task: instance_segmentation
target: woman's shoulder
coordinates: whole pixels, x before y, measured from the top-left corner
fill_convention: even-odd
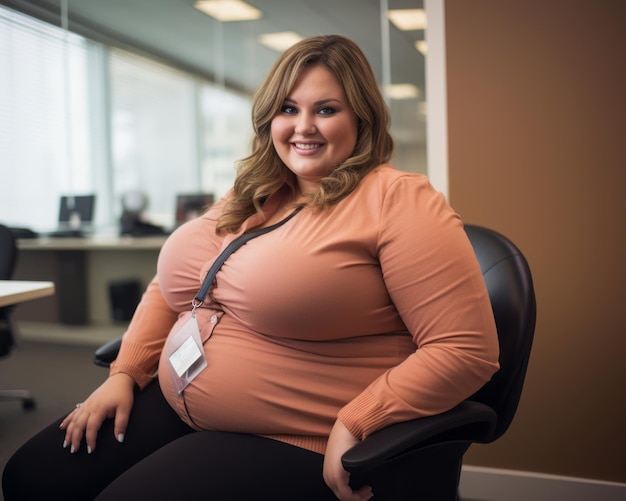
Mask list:
[[[432,188],[427,176],[420,173],[409,172],[400,170],[391,164],[387,163],[379,165],[375,168],[363,178],[362,183],[363,187],[369,190],[380,190],[383,194],[391,190],[400,186],[406,186],[413,189],[426,188]]]
[[[216,229],[217,221],[225,203],[225,198],[222,198],[201,215],[186,222],[173,231],[166,241],[162,249],[162,253],[173,249],[177,252],[183,251],[190,246],[197,247],[201,247],[209,245],[212,247],[218,247],[224,238],[216,234]]]
[[[448,214],[451,210],[447,203],[445,195],[437,190],[430,182],[425,174],[402,171],[389,164],[381,164],[363,178],[355,199],[361,201],[365,200],[368,205],[380,208],[382,214],[393,214],[397,211],[407,214],[444,213]]]

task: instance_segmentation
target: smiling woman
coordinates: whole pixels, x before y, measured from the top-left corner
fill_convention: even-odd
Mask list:
[[[321,180],[342,164],[353,153],[357,139],[357,118],[335,76],[322,64],[314,64],[303,71],[287,98],[280,112],[272,119],[271,128],[273,145],[282,161],[296,177],[299,193],[312,193],[319,187]]]
[[[125,334],[107,380],[66,415],[19,448],[2,473],[5,500],[57,497],[106,501],[138,496],[148,499],[272,499],[276,501],[366,501],[375,491],[377,501],[399,501],[383,470],[353,481],[341,462],[343,454],[371,434],[391,424],[446,411],[477,391],[498,368],[498,342],[490,303],[480,269],[460,219],[423,175],[401,172],[388,163],[393,150],[386,105],[367,59],[354,41],[340,35],[320,35],[303,40],[280,55],[256,93],[252,107],[254,135],[251,154],[240,161],[234,187],[201,216],[181,225],[163,244],[154,280],[149,284]]]

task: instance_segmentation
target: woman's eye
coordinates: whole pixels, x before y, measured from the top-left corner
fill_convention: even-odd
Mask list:
[[[333,108],[329,107],[325,107],[319,110],[319,114],[324,115],[329,115],[334,114],[336,110]]]
[[[295,114],[297,111],[295,107],[290,105],[283,105],[283,107],[281,109],[282,112],[288,114]]]

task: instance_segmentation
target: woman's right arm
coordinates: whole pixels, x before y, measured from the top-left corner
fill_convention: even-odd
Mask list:
[[[215,234],[215,223],[225,201],[221,200],[203,216],[182,226],[171,235],[164,245],[159,256],[158,273],[160,279],[154,278],[146,289],[123,338],[118,356],[111,365],[109,378],[64,419],[60,428],[66,431],[64,445],[74,452],[79,448],[84,436],[89,451],[95,450],[97,433],[105,419],[114,419],[114,432],[117,440],[122,442],[133,403],[135,385],[142,389],[154,379],[162,349],[169,333],[178,318],[179,312],[191,309],[191,300],[200,286],[201,269],[210,258],[218,254],[223,240]],[[161,287],[168,291],[168,304],[165,300]]]
[[[158,279],[154,277],[145,291],[128,327],[123,337],[119,353],[115,361],[111,364],[110,375],[124,373],[131,377],[141,390],[151,382],[156,372],[162,348],[171,329],[178,317],[178,312],[174,311],[166,302],[161,291]]]

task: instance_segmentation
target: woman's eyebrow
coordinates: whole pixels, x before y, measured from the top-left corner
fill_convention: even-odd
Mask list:
[[[339,104],[343,104],[343,103],[340,99],[334,98],[326,98],[328,99],[324,99],[314,102],[313,104],[317,106],[323,105],[331,102],[335,102]],[[287,103],[293,104],[297,104],[297,101],[291,98],[286,98],[284,102]]]

